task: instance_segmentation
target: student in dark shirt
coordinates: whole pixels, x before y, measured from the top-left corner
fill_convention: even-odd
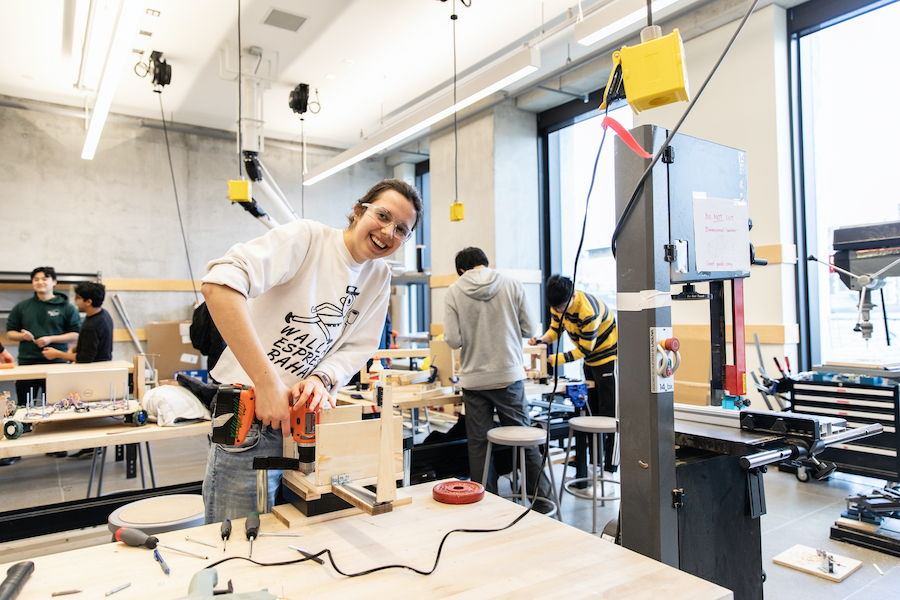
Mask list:
[[[81,331],[74,351],[62,351],[48,347],[44,348],[42,352],[45,358],[53,360],[59,358],[78,363],[88,363],[112,360],[113,330],[113,323],[110,315],[102,306],[105,296],[105,285],[95,282],[84,282],[75,287],[75,302],[79,311],[85,313],[86,317],[81,326]]]
[[[77,285],[75,289],[75,302],[79,312],[84,312],[86,316],[81,326],[81,331],[74,351],[61,351],[48,347],[43,349],[43,355],[49,359],[60,358],[78,363],[88,363],[112,360],[113,330],[113,323],[111,317],[107,311],[101,307],[105,297],[105,285],[95,282],[85,282]],[[87,458],[93,456],[94,448],[80,450],[69,458]]]

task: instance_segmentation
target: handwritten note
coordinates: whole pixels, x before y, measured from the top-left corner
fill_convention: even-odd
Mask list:
[[[750,265],[749,251],[748,208],[746,201],[708,198],[702,193],[695,193],[693,198],[694,218],[694,240],[696,267],[697,272],[749,271]]]

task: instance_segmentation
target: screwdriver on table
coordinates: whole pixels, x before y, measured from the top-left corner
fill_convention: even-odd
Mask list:
[[[245,530],[247,539],[250,541],[250,545],[248,558],[252,558],[252,551],[253,541],[258,535],[260,524],[260,518],[257,512],[254,511],[250,513],[245,521]]]
[[[223,539],[223,553],[225,552],[225,548],[227,541],[230,537],[232,529],[232,527],[230,519],[227,519],[222,522],[220,529],[221,538]]]
[[[154,536],[150,536],[138,529],[132,528],[119,528],[115,535],[115,539],[128,545],[135,547],[144,547],[149,549],[153,549],[159,546],[178,552],[206,560],[208,557],[163,544],[159,542],[158,538]]]

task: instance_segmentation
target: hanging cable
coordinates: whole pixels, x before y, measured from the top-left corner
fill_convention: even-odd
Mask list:
[[[241,39],[241,0],[237,0],[238,10],[237,24],[238,52],[239,65],[238,88],[239,95],[238,102],[238,150],[239,178],[243,178],[242,141],[242,62]]]
[[[199,304],[199,295],[196,286],[195,279],[193,274],[189,252],[182,215],[178,198],[176,181],[167,130],[162,98],[162,88],[153,90],[159,95],[161,115],[171,176],[177,211],[190,277],[192,289],[195,296],[195,301]]]
[[[453,49],[453,105],[456,106],[457,100],[457,62],[456,39],[456,23],[458,16],[455,11],[455,0],[453,0],[453,11],[451,15],[452,25]],[[458,111],[454,109],[454,170],[455,192],[455,202],[459,202],[458,177]],[[465,5],[463,0],[460,1]]]

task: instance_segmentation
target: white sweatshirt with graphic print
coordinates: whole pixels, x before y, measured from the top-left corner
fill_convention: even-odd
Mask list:
[[[343,232],[312,220],[300,220],[277,227],[259,238],[233,246],[224,257],[209,262],[203,282],[225,285],[247,296],[251,319],[264,349],[285,384],[289,387],[315,372],[326,374],[338,386],[344,385],[372,356],[378,346],[384,325],[390,290],[390,271],[384,260],[379,259],[360,264],[352,257],[343,240]],[[211,374],[220,384],[252,383],[238,362],[230,348],[226,349]]]

